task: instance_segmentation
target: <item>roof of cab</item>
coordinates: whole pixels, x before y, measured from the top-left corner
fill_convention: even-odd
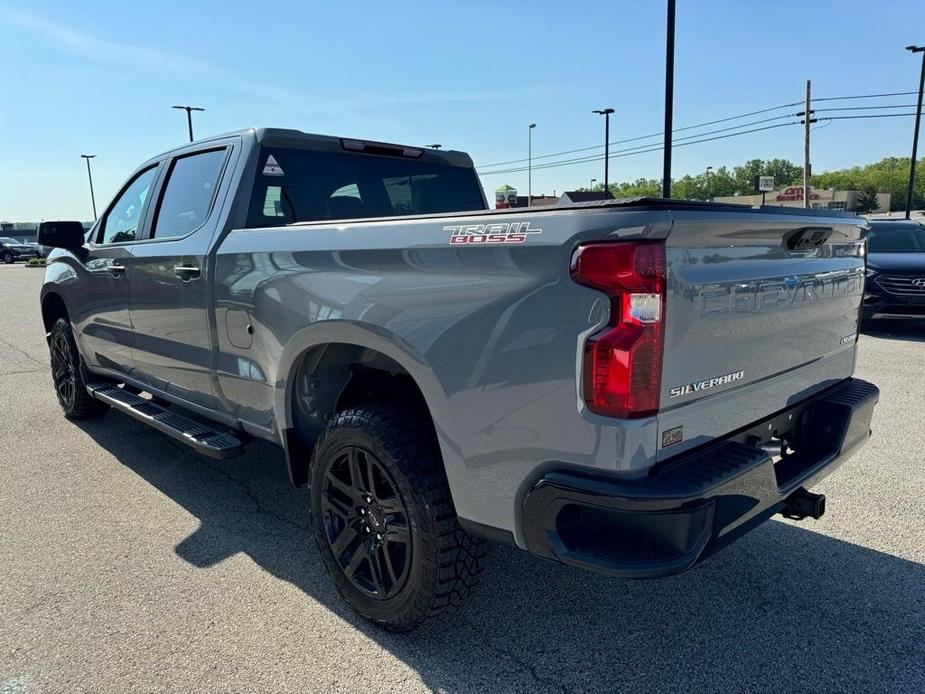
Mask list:
[[[157,159],[199,145],[231,137],[253,136],[258,144],[265,146],[310,149],[346,151],[341,143],[348,140],[359,142],[417,149],[424,153],[419,158],[427,161],[471,168],[474,166],[470,156],[463,151],[436,149],[415,145],[405,145],[360,138],[350,138],[310,133],[294,129],[259,127],[254,127],[211,136],[178,146],[151,159]]]

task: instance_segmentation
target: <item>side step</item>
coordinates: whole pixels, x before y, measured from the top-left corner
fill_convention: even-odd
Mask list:
[[[241,455],[244,451],[244,444],[231,433],[218,431],[173,411],[169,410],[111,383],[92,383],[87,385],[87,390],[93,397],[171,437],[189,446],[200,453],[213,458],[224,459]]]

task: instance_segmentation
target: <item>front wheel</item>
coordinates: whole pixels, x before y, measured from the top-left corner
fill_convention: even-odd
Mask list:
[[[392,631],[406,631],[458,604],[476,583],[485,557],[484,542],[463,531],[458,522],[432,430],[423,418],[385,403],[342,411],[331,420],[313,453],[311,496],[314,535],[325,565],[343,597],[361,616]]]
[[[81,419],[100,416],[109,410],[109,406],[93,398],[87,391],[80,367],[80,357],[69,321],[65,318],[59,318],[54,324],[50,333],[49,344],[53,382],[59,403],[66,417],[73,419]]]

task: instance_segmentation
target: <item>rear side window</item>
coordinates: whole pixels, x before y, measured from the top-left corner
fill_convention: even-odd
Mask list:
[[[480,187],[473,169],[415,159],[354,152],[328,152],[282,148],[265,148],[261,150],[248,216],[248,226],[257,227],[304,221],[334,220],[479,210],[484,206]]]
[[[205,222],[211,209],[226,154],[226,148],[189,155],[175,159],[172,164],[161,199],[151,236],[158,238],[179,237],[192,232]]]

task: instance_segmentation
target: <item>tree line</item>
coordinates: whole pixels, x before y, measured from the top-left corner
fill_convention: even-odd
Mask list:
[[[672,181],[672,198],[704,200],[715,197],[755,194],[754,178],[760,175],[773,176],[775,189],[793,185],[803,185],[803,167],[784,159],[778,158],[769,160],[753,159],[731,169],[725,166],[695,175],[686,175]],[[891,193],[890,208],[895,211],[905,209],[906,193],[910,159],[906,157],[887,157],[875,163],[811,175],[811,185],[818,188],[832,188],[860,191],[859,207],[868,207],[867,211],[878,208],[877,193]],[[661,196],[661,179],[640,178],[635,181],[611,184],[610,188],[612,197]],[[913,205],[913,209],[925,209],[925,159],[917,161]],[[594,190],[603,190],[603,184],[595,186]]]

